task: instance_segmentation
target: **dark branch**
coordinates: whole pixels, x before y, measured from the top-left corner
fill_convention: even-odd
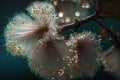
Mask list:
[[[96,9],[93,7],[93,8],[95,12],[93,15],[88,16],[88,17],[83,19],[79,21],[80,20],[75,19],[75,22],[73,23],[68,24],[60,26],[59,25],[58,31],[59,33],[65,30],[73,28],[71,29],[74,29],[74,31],[77,31],[80,26],[88,22],[93,20],[99,24],[99,26],[106,30],[107,33],[111,36],[112,40],[112,41],[116,46],[120,47],[120,42],[117,36],[111,31],[104,26],[101,22],[96,19],[98,18],[102,18],[100,19],[107,18],[111,18],[106,16],[105,16],[103,12],[98,9],[100,8]]]
[[[75,19],[75,22],[73,23],[68,24],[60,26],[59,25],[58,32],[63,32],[61,31],[66,30],[71,28],[75,29],[75,31],[82,25],[85,23],[90,21],[97,17],[99,15],[96,13],[92,14],[94,15],[88,16],[88,17],[84,19],[79,21],[80,20]]]
[[[103,13],[101,11],[97,10],[95,10],[95,13],[91,15],[86,18],[83,19],[79,21],[80,20],[75,19],[75,22],[73,23],[68,24],[60,26],[59,25],[58,32],[61,32],[65,30],[73,28],[75,31],[82,25],[97,18],[106,18],[105,14],[104,16]],[[107,16],[107,18],[108,18],[108,17]]]
[[[101,27],[106,30],[106,32],[110,35],[111,35],[112,38],[115,45],[119,47],[120,47],[120,42],[115,34],[110,30],[103,25],[105,24],[103,24],[99,21],[96,19],[93,20],[101,26],[99,27]]]

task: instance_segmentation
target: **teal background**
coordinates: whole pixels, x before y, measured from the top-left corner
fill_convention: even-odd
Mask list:
[[[9,0],[11,1],[4,0],[0,0],[0,80],[45,80],[41,78],[38,78],[40,77],[33,75],[35,74],[31,72],[28,66],[28,63],[26,58],[20,57],[21,56],[15,57],[10,55],[9,52],[6,51],[5,46],[4,31],[5,27],[7,24],[10,18],[14,16],[14,14],[21,13],[19,12],[25,11],[25,9],[28,5],[30,3],[35,0]],[[116,80],[116,77],[110,73],[109,73],[105,71],[103,71],[103,67],[101,65],[101,67],[93,78],[91,79],[87,77],[84,78],[84,80]],[[84,30],[91,31],[97,34],[98,36],[100,32],[99,30],[99,26],[93,21],[91,21],[81,26],[78,30],[78,32],[82,32]],[[116,21],[112,19],[108,19],[109,18],[105,19],[101,19],[100,21],[104,23],[107,27],[112,26],[114,26],[115,30],[116,31],[120,31],[120,22]],[[108,41],[104,39],[103,39],[101,44],[103,49],[104,50],[105,50],[111,46],[112,44]],[[71,30],[66,30],[68,31],[64,31],[63,34],[65,34],[67,36],[73,31]]]

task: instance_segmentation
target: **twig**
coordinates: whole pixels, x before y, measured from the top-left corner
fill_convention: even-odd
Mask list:
[[[99,27],[101,27],[106,30],[106,31],[110,36],[111,34],[112,39],[112,43],[113,41],[115,45],[120,47],[120,42],[116,35],[111,31],[104,26],[101,22],[96,19],[98,18],[102,18],[100,19],[104,18],[108,18],[108,17],[104,15],[102,11],[99,10],[101,9],[97,9],[93,8],[95,12],[93,15],[88,16],[88,17],[83,19],[79,21],[80,20],[75,19],[75,22],[73,23],[68,24],[57,27],[59,28],[57,29],[59,33],[65,30],[73,28],[75,32],[76,31],[77,31],[78,28],[82,25],[88,22],[93,20],[101,26]]]
[[[115,45],[119,47],[120,47],[120,42],[114,33],[110,30],[105,27],[104,24],[103,24],[99,21],[96,19],[93,20],[101,26],[99,27],[101,27],[106,30],[106,32],[110,35],[111,35],[112,38]]]
[[[73,23],[68,24],[60,26],[59,25],[58,32],[62,32],[64,30],[71,29],[69,28],[74,28],[76,30],[82,25],[85,23],[90,21],[97,17],[98,14],[97,13],[93,13],[95,14],[91,15],[84,19],[79,21],[80,20],[75,19],[75,22]]]

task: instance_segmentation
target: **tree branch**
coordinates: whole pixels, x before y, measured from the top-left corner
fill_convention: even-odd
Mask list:
[[[75,22],[73,23],[68,24],[60,26],[59,25],[58,32],[63,32],[61,31],[66,30],[71,28],[75,29],[75,31],[82,25],[85,23],[90,21],[97,17],[97,13],[93,13],[95,14],[91,15],[84,19],[79,21],[80,20],[75,19]]]
[[[99,25],[101,25],[99,26],[106,30],[106,32],[110,35],[111,35],[112,38],[115,45],[119,47],[120,47],[120,42],[114,33],[110,30],[103,25],[105,24],[103,24],[99,21],[96,19],[94,19],[95,22]]]

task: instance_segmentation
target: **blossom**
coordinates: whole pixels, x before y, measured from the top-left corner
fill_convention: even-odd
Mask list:
[[[9,51],[14,55],[24,55],[28,57],[31,57],[31,55],[34,51],[36,48],[36,46],[41,39],[45,36],[49,36],[56,35],[57,33],[56,26],[57,28],[56,19],[57,19],[54,11],[54,7],[49,3],[45,2],[34,2],[32,5],[27,8],[27,9],[30,13],[30,14],[34,16],[29,16],[26,14],[25,13],[17,14],[14,16],[6,27],[5,32],[6,44],[8,51]],[[39,10],[37,11],[39,14],[36,13],[36,8]],[[45,13],[42,13],[43,12]]]
[[[120,58],[120,49],[118,47],[114,46],[113,46],[111,47],[102,54],[100,56],[101,61],[102,61],[106,68],[106,70],[107,70],[117,75],[118,78],[120,79],[119,75],[120,77],[120,62],[119,64]]]
[[[84,31],[81,33],[71,35],[71,37],[69,41],[69,46],[71,47],[71,51],[73,54],[77,54],[78,55],[77,66],[79,66],[78,68],[79,74],[81,74],[87,76],[93,76],[97,70],[99,66],[99,63],[97,59],[98,59],[98,54],[102,53],[101,52],[100,45],[100,40],[96,38],[95,34],[94,34],[90,32]]]

